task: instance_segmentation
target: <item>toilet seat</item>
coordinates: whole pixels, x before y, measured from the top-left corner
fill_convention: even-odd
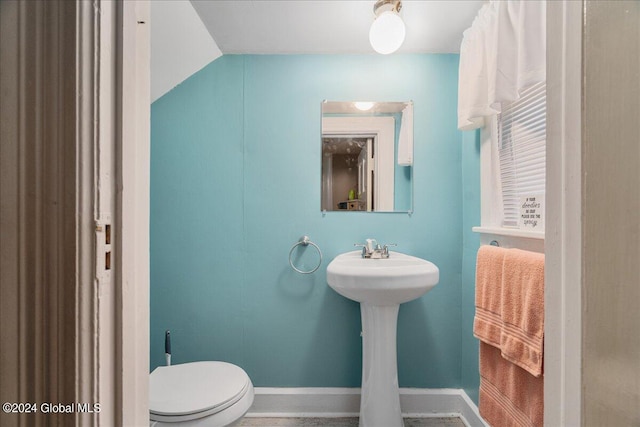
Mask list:
[[[150,374],[149,397],[150,417],[152,421],[173,422],[181,422],[193,420],[209,416],[221,412],[238,402],[252,387],[251,382],[246,372],[239,367],[225,362],[206,361],[181,364],[167,367],[158,367]]]

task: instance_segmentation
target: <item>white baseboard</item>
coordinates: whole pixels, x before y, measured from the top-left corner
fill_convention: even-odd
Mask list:
[[[360,403],[360,388],[280,388],[256,387],[254,402],[246,417],[353,417],[359,415]],[[404,417],[420,418],[425,417],[460,417],[468,427],[483,427],[487,426],[479,414],[477,407],[464,391],[460,389],[430,389],[400,388],[400,396],[402,412]]]

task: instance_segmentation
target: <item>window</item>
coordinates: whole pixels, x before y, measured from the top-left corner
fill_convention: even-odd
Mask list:
[[[544,239],[544,208],[546,161],[546,84],[542,82],[531,86],[523,92],[518,100],[508,104],[502,104],[502,112],[488,120],[487,126],[481,129],[481,225],[473,230],[488,235],[517,236],[532,239]]]
[[[545,160],[546,122],[546,85],[543,81],[528,88],[517,101],[504,106],[497,118],[497,136],[502,203],[502,226],[544,231]]]

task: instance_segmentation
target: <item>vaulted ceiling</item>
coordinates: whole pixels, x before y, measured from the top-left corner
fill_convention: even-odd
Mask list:
[[[247,1],[229,0],[204,1],[196,0],[191,3],[223,53],[293,54],[324,53],[334,54],[339,53],[374,53],[368,41],[369,28],[374,17],[373,8],[375,1],[359,0],[331,0]],[[445,53],[458,52],[463,31],[470,26],[477,12],[484,2],[456,0],[443,1],[433,0],[428,1],[404,0],[400,14],[405,22],[407,34],[399,53]]]
[[[374,17],[373,10],[375,0],[151,0],[151,40],[152,102],[157,99],[197,71],[223,54],[375,54],[368,41],[369,28]],[[483,0],[403,0],[401,14],[406,26],[406,39],[398,53],[458,53],[463,31],[471,25],[473,19],[484,2]]]

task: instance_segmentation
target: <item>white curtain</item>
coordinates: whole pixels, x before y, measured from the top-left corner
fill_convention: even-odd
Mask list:
[[[515,101],[525,89],[536,83],[546,81],[546,2],[527,0],[495,0],[482,6],[471,27],[464,32],[460,51],[458,105],[458,129],[469,130],[484,126],[485,118],[500,112],[500,104]]]

